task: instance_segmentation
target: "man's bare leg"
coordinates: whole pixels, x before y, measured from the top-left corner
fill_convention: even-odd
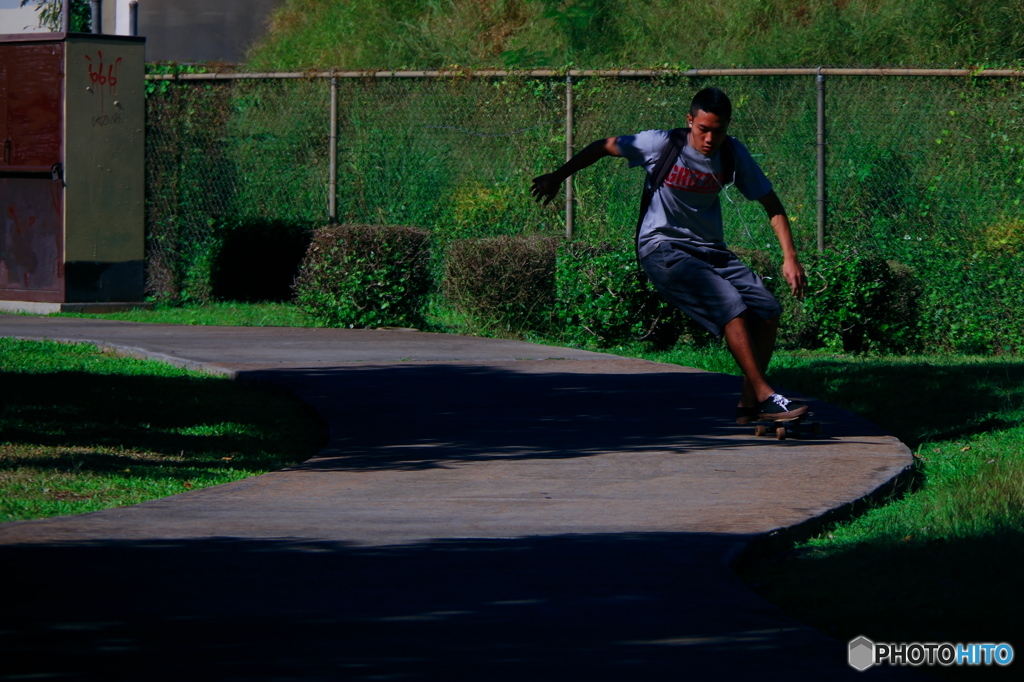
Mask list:
[[[762,375],[766,375],[774,351],[778,328],[778,317],[766,320],[755,315],[751,315],[746,318],[748,333],[757,363]],[[753,408],[760,404],[752,385],[748,378],[744,375],[743,389],[739,403],[739,407]]]
[[[755,332],[752,328],[760,326],[756,323],[749,324],[747,314],[741,314],[726,324],[723,331],[727,347],[739,366],[744,376],[744,387],[741,399],[741,407],[754,407],[771,396],[775,392],[767,382],[761,364],[761,358],[765,355],[764,351],[759,351],[756,344],[759,340],[762,346],[767,345],[767,334]],[[754,333],[764,338],[754,339]]]
[[[766,368],[773,350],[777,326],[776,320],[762,321],[751,321],[747,315],[741,315],[727,323],[724,329],[724,335],[729,349],[744,375],[744,394],[741,398],[741,407],[752,407],[755,411],[748,419],[771,418],[793,419],[808,412],[808,406],[800,401],[793,401],[777,394],[767,382],[761,363],[762,359]],[[745,405],[742,401],[752,398],[755,402]],[[741,420],[738,414],[738,423],[746,423]]]

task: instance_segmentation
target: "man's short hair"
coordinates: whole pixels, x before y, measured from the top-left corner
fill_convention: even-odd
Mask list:
[[[716,115],[724,121],[731,121],[732,107],[730,99],[722,90],[712,87],[708,87],[698,92],[694,97],[690,106],[690,115],[696,117],[701,110]]]

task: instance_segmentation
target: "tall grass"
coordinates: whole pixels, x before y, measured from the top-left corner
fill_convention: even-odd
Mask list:
[[[726,0],[649,0],[640,3],[615,0],[406,0],[384,3],[368,0],[288,0],[274,16],[270,35],[251,52],[251,66],[257,70],[337,67],[350,69],[472,67],[560,67],[572,64],[607,67],[859,65],[882,66],[972,66],[985,63],[1009,64],[1024,61],[1024,6],[1013,0]]]

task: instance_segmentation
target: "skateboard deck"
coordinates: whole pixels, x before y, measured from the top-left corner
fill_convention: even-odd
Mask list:
[[[766,420],[754,422],[755,436],[773,435],[779,440],[784,440],[789,437],[798,437],[803,433],[809,431],[815,434],[821,434],[821,426],[820,422],[807,421],[813,414],[809,412],[792,419]]]

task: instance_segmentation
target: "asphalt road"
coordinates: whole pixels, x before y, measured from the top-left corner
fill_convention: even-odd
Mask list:
[[[848,665],[845,645],[788,618],[736,578],[729,565],[746,550],[805,527],[893,484],[913,462],[907,447],[856,416],[812,399],[823,435],[780,442],[731,423],[738,378],[602,354],[509,341],[398,331],[195,327],[1,315],[0,335],[92,342],[129,354],[281,386],[314,406],[330,428],[330,441],[318,456],[292,469],[134,506],[78,516],[0,525],[0,563],[8,590],[0,611],[0,679],[127,680],[813,680],[916,679],[914,670],[878,668],[860,674]]]

